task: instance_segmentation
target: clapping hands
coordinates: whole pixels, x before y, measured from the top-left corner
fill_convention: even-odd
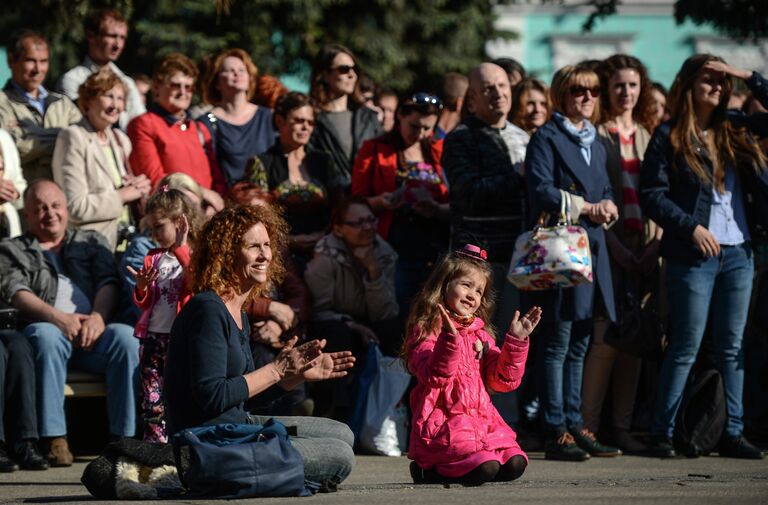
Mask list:
[[[542,312],[541,308],[537,306],[533,306],[521,319],[519,311],[515,311],[515,313],[509,328],[509,333],[516,338],[520,340],[527,340],[530,335],[540,321]]]
[[[284,346],[273,362],[278,372],[283,379],[290,379],[301,378],[308,381],[316,381],[339,378],[347,375],[347,370],[353,367],[355,359],[350,351],[345,351],[330,353],[323,353],[322,349],[326,346],[326,340],[311,340],[295,348],[298,337],[294,335]]]

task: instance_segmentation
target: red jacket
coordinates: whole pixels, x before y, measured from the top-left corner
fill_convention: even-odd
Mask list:
[[[390,135],[385,135],[367,141],[363,144],[356,157],[353,167],[351,189],[352,194],[369,197],[379,195],[386,192],[394,192],[397,188],[398,150],[392,143]],[[393,217],[393,211],[384,211],[379,214],[379,222],[378,233],[386,240]],[[431,151],[435,169],[442,178],[443,174],[440,160],[442,155],[443,140],[431,143]],[[440,186],[440,194],[439,203],[448,202],[448,190],[443,182]]]
[[[137,174],[145,174],[155,186],[166,174],[181,172],[189,175],[203,187],[221,192],[225,190],[224,182],[214,156],[207,154],[213,153],[210,134],[206,128],[202,127],[194,121],[175,121],[161,109],[155,109],[137,117],[130,122],[127,128],[127,132],[133,147],[129,159],[132,170]]]

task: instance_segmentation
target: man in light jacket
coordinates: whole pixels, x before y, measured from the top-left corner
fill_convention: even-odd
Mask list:
[[[51,159],[57,136],[61,128],[77,123],[82,116],[79,110],[72,101],[62,95],[48,91],[42,84],[46,77],[49,65],[49,50],[44,36],[26,29],[14,35],[7,46],[8,56],[8,64],[11,70],[11,76],[0,93],[0,127],[8,131],[14,139],[20,155],[23,174],[28,182],[40,178],[51,178]]]

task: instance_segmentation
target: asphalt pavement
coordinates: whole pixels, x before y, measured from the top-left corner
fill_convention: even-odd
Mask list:
[[[575,503],[606,504],[631,503],[677,505],[730,504],[768,504],[768,460],[737,460],[713,456],[696,459],[682,459],[664,460],[641,457],[595,458],[582,463],[544,461],[542,453],[531,453],[529,467],[521,479],[512,483],[487,484],[477,488],[467,488],[457,485],[413,485],[409,475],[407,458],[359,456],[355,470],[337,493],[317,495],[309,498],[281,498],[244,500],[225,502],[218,500],[186,500],[165,502],[201,505],[212,503],[326,504],[383,505],[405,504],[410,505],[487,505],[516,503],[558,505],[571,505]],[[79,460],[71,467],[38,472],[21,471],[10,474],[0,474],[0,504],[32,503],[91,504],[108,503],[94,500],[79,481],[87,461]]]

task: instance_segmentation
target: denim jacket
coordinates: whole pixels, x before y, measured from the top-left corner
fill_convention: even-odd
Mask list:
[[[0,241],[0,296],[4,302],[10,303],[13,296],[21,286],[27,287],[47,304],[54,306],[58,283],[57,273],[53,265],[46,259],[38,241],[33,235],[27,233],[19,237]],[[71,230],[66,233],[64,244],[59,253],[67,276],[78,286],[92,303],[98,290],[103,286],[109,284],[119,285],[119,281],[115,259],[104,237],[97,232],[89,230]]]

